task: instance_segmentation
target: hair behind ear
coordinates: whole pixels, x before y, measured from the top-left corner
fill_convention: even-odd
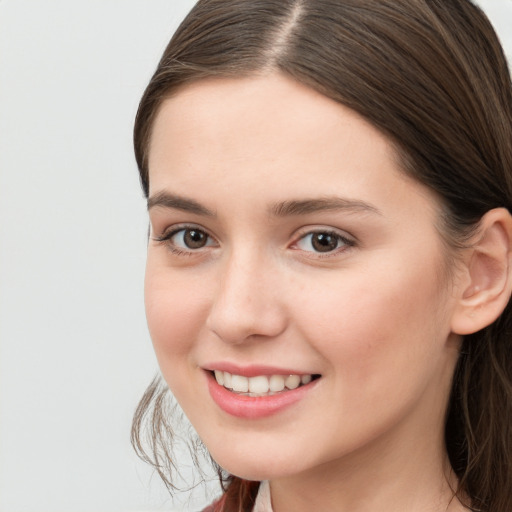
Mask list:
[[[495,512],[511,510],[512,469],[512,367],[510,363],[512,347],[512,304],[508,303],[504,312],[493,324],[464,338],[459,359],[455,373],[445,431],[446,445],[451,464],[459,479],[459,498],[464,501],[464,497],[470,497],[467,506],[472,510]],[[504,488],[510,491],[504,493]]]

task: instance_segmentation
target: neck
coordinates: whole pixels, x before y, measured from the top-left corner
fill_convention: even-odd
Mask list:
[[[335,510],[339,512],[367,512],[375,510],[383,512],[457,512],[466,510],[454,495],[457,484],[457,480],[451,469],[445,449],[442,432],[426,434],[420,438],[416,436],[404,437],[405,432],[395,432],[393,436],[385,436],[372,446],[368,446],[363,450],[324,465],[306,473],[270,481],[273,508],[274,512],[293,510],[297,512],[316,510]]]

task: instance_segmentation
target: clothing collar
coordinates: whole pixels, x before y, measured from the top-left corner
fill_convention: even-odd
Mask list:
[[[269,481],[262,481],[260,484],[252,512],[273,512],[272,508]]]

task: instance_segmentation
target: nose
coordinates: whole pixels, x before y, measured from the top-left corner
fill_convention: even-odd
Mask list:
[[[231,344],[240,344],[250,339],[270,339],[279,336],[286,328],[288,321],[279,284],[280,278],[278,270],[257,255],[233,255],[229,260],[224,262],[206,323],[207,328],[213,332],[224,341]]]

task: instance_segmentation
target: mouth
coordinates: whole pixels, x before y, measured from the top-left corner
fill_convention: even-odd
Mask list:
[[[226,371],[216,370],[210,372],[214,377],[218,385],[236,394],[251,397],[260,397],[271,396],[296,389],[306,385],[322,377],[317,374],[296,374],[282,375],[278,374],[272,375],[259,375],[248,377],[241,375],[233,374]]]

